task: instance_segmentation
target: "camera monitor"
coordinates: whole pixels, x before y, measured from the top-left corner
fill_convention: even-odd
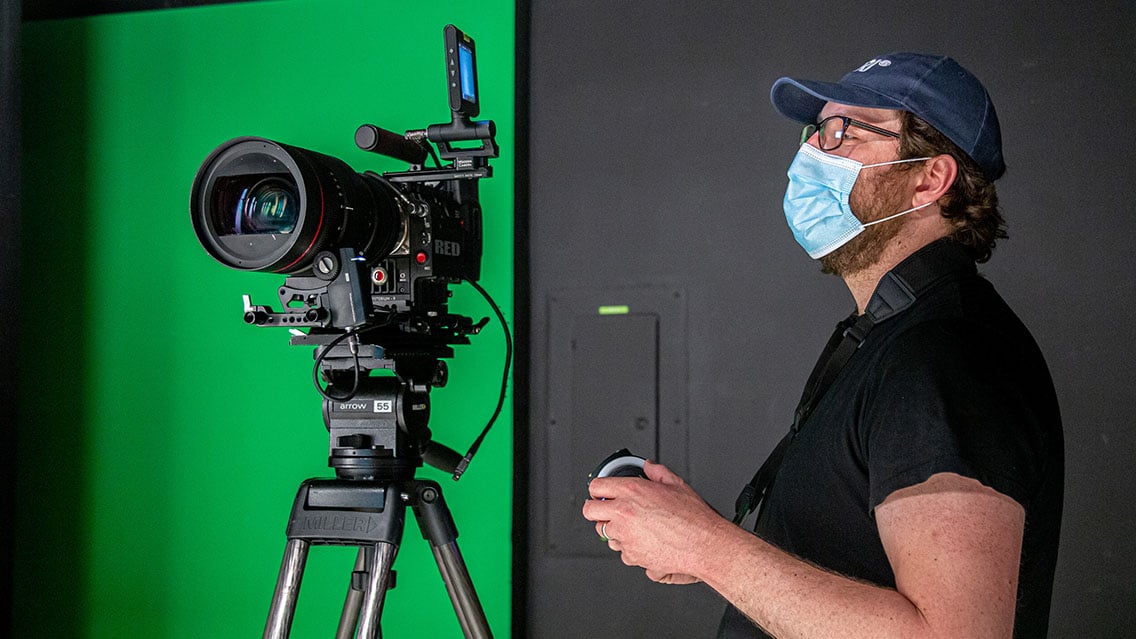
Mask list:
[[[444,29],[444,37],[450,108],[457,114],[471,118],[478,115],[479,110],[474,40],[453,25],[447,25]]]

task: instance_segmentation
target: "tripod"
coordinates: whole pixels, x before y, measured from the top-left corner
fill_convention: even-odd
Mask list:
[[[423,536],[429,543],[464,634],[468,638],[488,638],[492,635],[456,542],[457,531],[438,484],[428,480],[409,480],[389,482],[367,482],[311,478],[302,483],[294,501],[287,532],[288,540],[264,634],[264,639],[282,639],[288,637],[310,544],[357,545],[359,551],[336,637],[346,639],[357,635],[361,639],[381,638],[379,622],[386,591],[390,586],[391,570],[403,531],[406,504],[411,506]]]
[[[386,591],[393,586],[392,567],[403,534],[407,504],[411,506],[424,539],[428,541],[462,629],[467,639],[489,639],[492,635],[456,541],[457,529],[437,482],[413,478],[424,457],[434,465],[453,467],[461,455],[429,440],[429,386],[444,384],[444,369],[436,358],[406,358],[397,365],[373,345],[365,345],[363,357],[338,355],[330,344],[319,364],[329,382],[324,404],[324,416],[331,438],[329,465],[336,469],[337,479],[309,479],[300,483],[287,528],[287,543],[263,637],[267,639],[285,639],[289,634],[310,545],[352,545],[360,547],[335,638],[379,639],[382,635],[379,623]],[[406,379],[349,375],[344,372],[347,359],[353,361],[351,367],[365,371],[381,367],[398,367],[409,373]],[[294,342],[327,339],[312,335],[294,338]],[[349,394],[337,396],[331,392],[341,391],[351,377]],[[412,381],[416,379],[433,379],[432,384]]]

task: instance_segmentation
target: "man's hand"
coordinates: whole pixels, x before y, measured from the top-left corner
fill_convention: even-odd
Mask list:
[[[648,479],[634,478],[596,478],[589,484],[589,491],[593,499],[586,502],[583,508],[584,517],[596,523],[597,534],[608,538],[609,547],[620,553],[624,564],[646,568],[647,577],[663,584],[686,584],[698,582],[697,567],[701,561],[701,553],[711,549],[716,531],[731,524],[716,513],[678,476],[663,465],[646,461],[643,469]]]

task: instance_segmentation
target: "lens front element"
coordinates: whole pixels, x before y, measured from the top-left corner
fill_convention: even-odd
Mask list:
[[[233,234],[292,233],[299,217],[299,197],[293,185],[282,179],[275,177],[268,177],[261,180],[251,187],[240,189],[233,215],[234,219]]]

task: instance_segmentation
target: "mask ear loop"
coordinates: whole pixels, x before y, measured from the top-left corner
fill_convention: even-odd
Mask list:
[[[923,157],[921,158],[915,158],[903,159],[885,162],[870,164],[865,164],[860,168],[868,168],[914,162],[925,161],[933,158],[930,157]]]
[[[881,219],[861,224],[865,228],[869,226],[881,223],[907,214],[927,207],[935,202],[934,200],[924,204],[892,215]]]
[[[925,208],[935,201],[931,201],[919,206],[867,223],[862,223],[862,227],[866,227],[888,221],[915,211]],[[892,165],[911,162],[924,161],[931,159],[930,157],[925,157],[921,158],[914,158],[897,160],[879,163],[864,165],[860,168],[868,168]]]

